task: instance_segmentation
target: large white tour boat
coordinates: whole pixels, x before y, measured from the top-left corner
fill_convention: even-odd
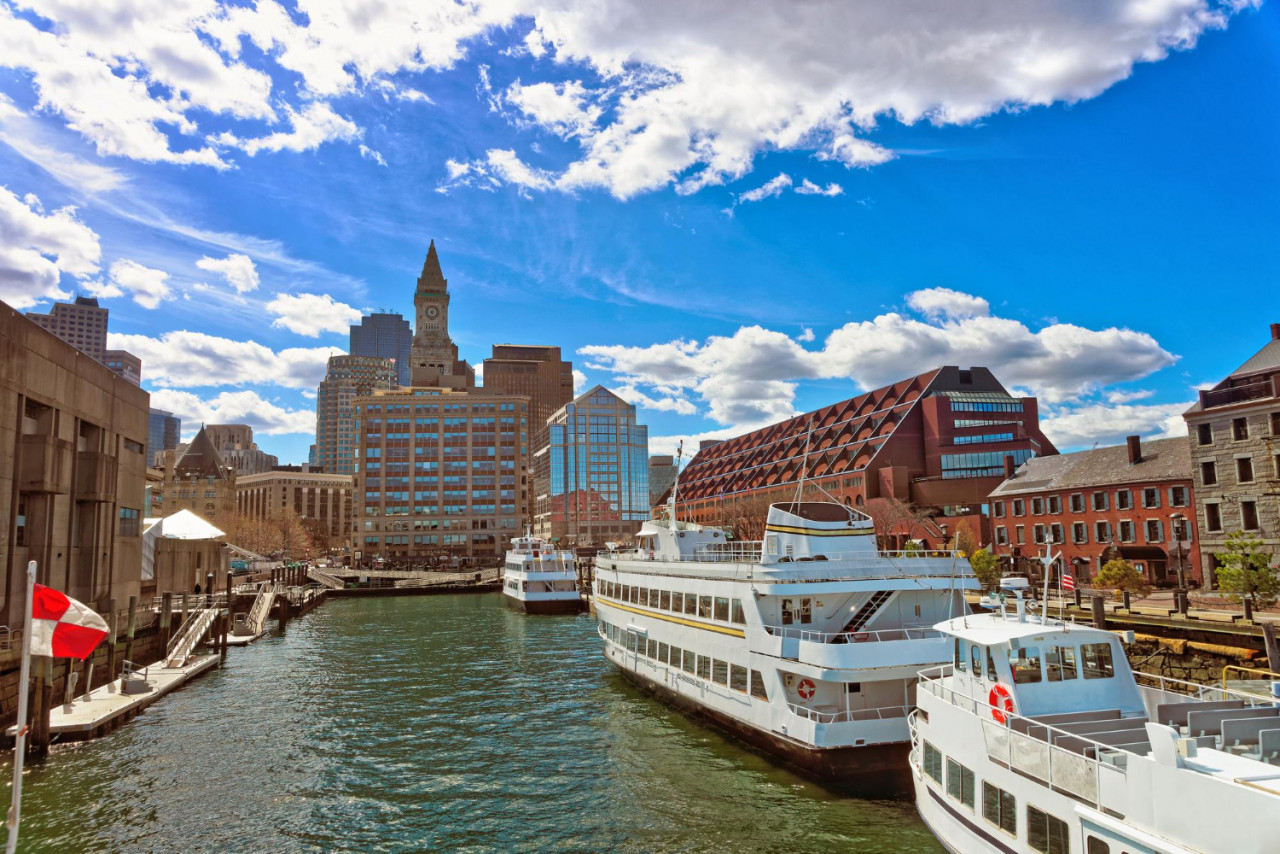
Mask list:
[[[1261,696],[1132,673],[1117,633],[1043,618],[1028,619],[1019,581],[1009,585],[1017,610],[958,617],[937,625],[953,645],[953,662],[921,675],[917,709],[912,716],[912,765],[919,813],[945,847],[956,854],[1078,854],[1261,854],[1280,850],[1280,709]]]
[[[503,576],[504,599],[509,606],[521,612],[532,614],[554,614],[577,613],[582,609],[582,599],[577,586],[576,557],[572,551],[557,549],[553,544],[527,533],[523,536],[513,538],[511,548],[506,554]]]
[[[763,542],[732,542],[724,530],[675,520],[670,508],[666,519],[647,522],[637,536],[638,548],[597,555],[593,595],[606,656],[640,686],[797,767],[832,782],[880,790],[895,781],[906,786],[909,737],[906,717],[913,704],[918,671],[950,660],[949,641],[931,625],[965,610],[963,591],[978,588],[966,561],[950,553],[884,553],[877,550],[872,520],[837,502],[778,503],[769,508]]]

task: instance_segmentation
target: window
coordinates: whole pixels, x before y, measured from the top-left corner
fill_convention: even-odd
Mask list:
[[[1254,478],[1252,459],[1249,457],[1236,458],[1236,466],[1237,478],[1239,482],[1252,482]]]
[[[668,611],[671,610],[671,595],[669,591],[660,591],[659,605],[660,609]]]
[[[971,810],[974,808],[974,776],[972,771],[954,760],[947,759],[947,792],[949,796],[963,804]]]
[[[1242,529],[1247,530],[1257,530],[1259,525],[1256,501],[1241,501],[1241,511]]]
[[[1016,543],[1019,545],[1025,544],[1025,527],[1021,525],[1015,526]]]
[[[750,693],[752,697],[767,701],[768,699],[767,693],[761,673],[757,670],[750,670]]]
[[[119,536],[124,537],[136,537],[140,535],[140,510],[129,508],[120,508],[119,513]]]
[[[1046,530],[1044,525],[1040,524],[1036,524],[1033,528],[1033,532],[1034,542],[1037,544],[1045,544]]]
[[[1069,854],[1069,829],[1066,823],[1028,804],[1027,811],[1027,824],[1028,844],[1035,851],[1045,854]]]
[[[1107,492],[1094,492],[1092,495],[1092,508],[1096,511],[1106,511],[1109,507]]]
[[[1061,544],[1065,542],[1063,525],[1057,523],[1053,523],[1049,527],[1050,542],[1054,544]]]
[[[712,660],[708,657],[699,655],[697,658],[697,675],[704,679],[711,679],[711,664]]]
[[[970,646],[970,660],[973,674],[980,677],[982,673],[982,648],[976,644]]]
[[[682,670],[687,673],[694,674],[697,670],[696,664],[697,656],[689,650],[684,650],[682,664]]]
[[[1081,645],[1081,650],[1083,665],[1084,679],[1110,678],[1114,675],[1114,665],[1112,657],[1112,648],[1108,642]]]
[[[1190,533],[1189,521],[1186,517],[1180,516],[1174,516],[1170,522],[1170,529],[1172,540],[1184,542],[1189,542],[1191,538]]]
[[[1242,440],[1247,439],[1249,435],[1247,419],[1243,417],[1232,419],[1232,434],[1234,440]]]
[[[1050,647],[1046,649],[1045,658],[1046,669],[1049,682],[1054,682],[1070,680],[1077,678],[1076,652],[1075,647]]]
[[[19,548],[27,546],[27,514],[26,497],[20,494],[18,499],[18,503],[16,517],[16,536],[14,545]]]
[[[1003,526],[997,526],[995,529],[995,537],[997,545],[1004,545],[1008,543],[1008,539],[1007,528]]]
[[[1018,499],[1013,501],[1012,515],[1021,517],[1025,515],[1025,501]]]
[[[1070,510],[1074,513],[1083,513],[1085,510],[1084,498],[1082,494],[1077,493],[1070,496],[1069,501]]]
[[[1145,488],[1142,492],[1142,500],[1144,508],[1157,508],[1161,506],[1160,497],[1160,492],[1158,488]]]
[[[1047,509],[1049,514],[1054,515],[1061,513],[1061,499],[1057,496],[1050,496],[1047,500]]]
[[[729,687],[742,693],[746,693],[748,688],[748,672],[746,668],[735,664],[730,667],[730,674]]]
[[[674,646],[669,647],[669,662],[672,667],[678,670],[681,666],[681,661],[682,649]]]
[[[668,662],[669,652],[668,644],[664,642],[658,643],[657,656],[657,661],[664,663]]]
[[[997,518],[1003,518],[1005,514],[1005,501],[995,501],[993,504],[993,516]]]
[[[715,597],[714,604],[714,619],[725,622],[729,622],[730,612],[729,599],[726,597]]]
[[[1170,506],[1177,507],[1183,507],[1188,506],[1189,500],[1187,487],[1175,486],[1169,488],[1169,496]]]
[[[1110,848],[1107,843],[1095,837],[1091,836],[1087,842],[1086,854],[1110,854]]]
[[[729,666],[727,662],[717,660],[712,661],[712,681],[721,685],[728,685],[729,677]]]
[[[1073,542],[1079,544],[1083,544],[1088,542],[1087,524],[1078,522],[1072,524]]]
[[[926,741],[924,743],[924,772],[937,783],[941,784],[942,780],[942,755],[940,751],[930,743]]]
[[[1134,533],[1134,527],[1132,521],[1126,520],[1121,520],[1118,524],[1118,538],[1120,542],[1133,542],[1135,538]]]
[[[712,618],[712,596],[698,596],[698,616],[705,618]]]
[[[1218,532],[1222,531],[1222,522],[1221,518],[1220,505],[1216,503],[1205,503],[1206,530],[1213,532]]]
[[[954,669],[958,672],[965,672],[967,665],[963,652],[963,641],[957,637],[954,641],[954,646],[953,663]]]
[[[1116,493],[1116,500],[1115,505],[1117,510],[1124,510],[1131,509],[1133,505],[1132,500],[1132,494],[1130,490],[1118,490]]]
[[[1216,463],[1213,460],[1200,463],[1201,482],[1205,485],[1217,485]]]
[[[1209,445],[1213,443],[1212,432],[1212,428],[1210,424],[1201,424],[1197,426],[1197,437],[1199,445]]]
[[[1031,500],[1031,511],[1032,515],[1043,515],[1044,511],[1044,502],[1042,498],[1036,497]]]
[[[983,782],[983,816],[989,822],[999,827],[1012,836],[1017,837],[1016,806],[1016,800],[1013,795],[987,782]]]
[[[1160,520],[1147,520],[1145,526],[1145,538],[1147,543],[1158,543],[1163,541],[1163,537],[1162,524]]]
[[[1015,684],[1039,683],[1042,678],[1040,656],[1038,647],[1021,647],[1016,652],[1016,657],[1011,657],[1010,662]]]
[[[740,625],[745,625],[746,622],[741,600],[739,599],[731,599],[731,622]]]

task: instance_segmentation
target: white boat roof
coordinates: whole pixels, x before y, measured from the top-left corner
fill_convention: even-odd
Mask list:
[[[1100,636],[1111,637],[1112,633],[1077,624],[1051,619],[1046,623],[1041,623],[1038,615],[1028,615],[1025,622],[1019,622],[1015,613],[1009,613],[1004,616],[996,612],[980,613],[955,618],[936,624],[935,629],[973,643],[989,646],[1004,644],[1010,640],[1063,632],[1095,633]]]

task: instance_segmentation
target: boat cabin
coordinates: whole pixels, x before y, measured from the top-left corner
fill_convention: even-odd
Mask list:
[[[870,518],[853,509],[834,502],[791,502],[771,505],[768,512],[761,556],[761,564],[772,564],[806,561],[846,560],[852,558],[875,558],[877,554],[874,523]]]

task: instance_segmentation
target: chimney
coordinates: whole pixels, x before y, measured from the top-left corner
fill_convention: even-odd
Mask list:
[[[1280,339],[1280,323],[1272,323],[1270,326],[1271,332],[1271,336],[1273,340]]]
[[[1003,459],[1004,465],[1005,480],[1010,479],[1014,477],[1015,467],[1013,454],[1006,454]]]
[[[1140,437],[1136,435],[1126,436],[1126,442],[1128,454],[1128,460],[1130,465],[1134,465],[1142,461],[1141,452]]]

